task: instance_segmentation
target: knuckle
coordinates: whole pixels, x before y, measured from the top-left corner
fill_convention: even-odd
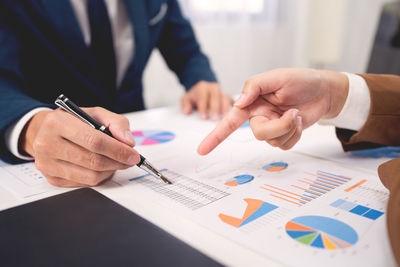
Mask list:
[[[127,124],[129,125],[129,121],[126,117],[121,115],[117,115],[116,119],[117,123],[124,125]]]
[[[44,170],[44,166],[45,166],[42,161],[43,160],[41,160],[37,158],[36,158],[34,163],[37,170],[41,171],[42,173]]]
[[[286,95],[284,95],[280,94],[278,98],[277,96],[274,100],[274,104],[280,106],[285,105],[286,102],[287,104],[287,99]]]
[[[130,155],[130,154],[126,148],[124,147],[120,147],[122,148],[119,148],[117,153],[116,156],[116,160],[122,162],[126,162],[128,159]]]
[[[51,112],[45,117],[43,121],[43,125],[46,127],[55,127],[58,123],[58,119],[57,119],[59,112],[62,112],[58,110],[54,111],[56,112]]]
[[[200,81],[196,84],[200,87],[205,87],[207,84],[207,82],[205,81]]]
[[[53,178],[48,176],[45,176],[47,180],[49,183],[50,184],[54,186],[59,187],[61,186],[61,184],[58,179]]]
[[[256,139],[260,141],[264,140],[264,136],[261,130],[256,129],[252,131],[254,132],[253,133]]]
[[[93,110],[97,112],[102,112],[107,110],[103,108],[98,106],[96,106],[92,108]]]
[[[274,101],[276,101],[276,105],[281,106],[286,106],[290,103],[293,102],[293,94],[280,93],[275,95],[277,96]]]
[[[281,149],[287,151],[285,150],[290,150],[288,149],[292,148],[293,145],[291,144],[284,144],[280,146]]]
[[[97,186],[101,181],[100,176],[100,172],[96,171],[88,171],[86,175],[86,184],[90,186]]]
[[[254,86],[255,84],[255,79],[256,78],[253,77],[249,78],[249,79],[245,81],[244,88],[250,88]]]
[[[283,129],[285,132],[289,132],[293,127],[294,125],[293,120],[289,120],[291,121],[285,121],[283,124]]]
[[[95,170],[102,170],[104,167],[104,159],[102,157],[95,153],[90,153],[89,158],[89,168]]]
[[[101,148],[102,142],[101,138],[96,134],[92,133],[87,133],[84,138],[85,139],[85,143],[89,149],[97,151]]]
[[[231,132],[235,131],[237,127],[235,122],[232,120],[227,120],[226,124],[226,128],[227,128],[229,132]]]
[[[272,146],[275,147],[279,147],[280,146],[280,142],[278,140],[274,139],[266,141]]]
[[[181,102],[182,104],[188,101],[189,100],[189,96],[187,92],[186,94],[184,94],[181,98]]]
[[[35,154],[45,153],[48,147],[47,142],[39,138],[36,138],[33,143],[32,146],[33,150]]]

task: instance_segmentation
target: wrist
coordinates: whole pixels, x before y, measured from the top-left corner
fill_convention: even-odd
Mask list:
[[[45,111],[41,111],[36,114],[27,122],[22,131],[19,140],[19,149],[21,152],[31,156],[34,157],[33,144],[35,138],[45,117],[46,117],[48,113],[52,112],[51,110],[47,110]]]
[[[327,119],[337,117],[343,108],[345,103],[348,96],[349,88],[349,82],[348,78],[345,74],[337,72],[323,70],[321,72],[323,77],[324,85],[326,89],[328,97],[328,106],[326,114],[322,118]]]

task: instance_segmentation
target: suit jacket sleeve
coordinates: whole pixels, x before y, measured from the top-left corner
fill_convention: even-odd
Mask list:
[[[170,0],[168,12],[164,27],[158,43],[158,48],[165,59],[170,69],[176,73],[181,83],[185,86],[186,90],[190,89],[193,85],[202,80],[206,81],[215,82],[216,78],[210,66],[209,60],[207,58],[201,51],[200,46],[196,39],[193,29],[189,21],[184,18],[180,9],[178,2],[175,0]]]
[[[363,74],[362,76],[366,81],[370,90],[371,98],[371,104],[369,117],[363,127],[357,132],[344,129],[337,129],[336,132],[345,150],[350,150],[368,148],[387,145],[396,146],[400,146],[400,76],[388,75]],[[400,158],[389,161],[379,167],[379,175],[382,182],[389,190],[390,194],[387,211],[387,223],[391,245],[398,264],[400,265],[400,168]]]
[[[400,146],[400,76],[390,75],[363,74],[361,76],[365,79],[370,90],[371,100],[370,114],[364,126],[357,132],[345,129],[337,129],[336,131],[345,151],[352,150],[370,148],[389,145],[396,146]]]
[[[11,154],[6,147],[5,140],[5,132],[8,126],[15,122],[29,111],[37,107],[45,107],[50,106],[34,99],[23,92],[25,87],[23,74],[21,70],[21,65],[20,58],[21,48],[16,35],[6,24],[4,21],[4,16],[3,12],[0,12],[0,94],[0,158],[8,162],[13,162],[22,161]]]

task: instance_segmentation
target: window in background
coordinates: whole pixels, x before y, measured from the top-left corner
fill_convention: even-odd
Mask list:
[[[302,0],[178,0],[185,16],[191,21],[202,49],[209,58],[213,69],[217,76],[220,85],[229,94],[234,95],[239,94],[246,79],[258,73],[275,68],[292,66],[294,60],[300,61],[296,57],[299,36],[303,36],[301,28],[303,24],[299,22],[299,14],[302,14]],[[154,107],[179,104],[179,100],[183,92],[175,75],[170,73],[159,53],[156,50],[145,73],[144,81],[145,89],[144,94],[147,107]]]
[[[179,0],[182,8],[187,17],[194,23],[225,25],[227,24],[232,25],[246,25],[255,23],[260,24],[265,24],[274,27],[279,19],[280,0]]]

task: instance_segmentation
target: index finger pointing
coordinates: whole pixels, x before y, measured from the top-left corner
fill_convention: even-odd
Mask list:
[[[231,111],[226,115],[216,127],[200,144],[197,151],[200,155],[205,155],[209,153],[223,141],[233,132],[241,126],[245,121],[249,119],[249,111],[246,109],[241,109],[233,107]]]
[[[248,106],[254,102],[260,95],[264,95],[275,92],[280,89],[282,81],[286,74],[287,70],[283,69],[274,70],[256,75],[247,80],[245,84],[241,95],[238,100],[233,105],[240,108],[244,108]]]

